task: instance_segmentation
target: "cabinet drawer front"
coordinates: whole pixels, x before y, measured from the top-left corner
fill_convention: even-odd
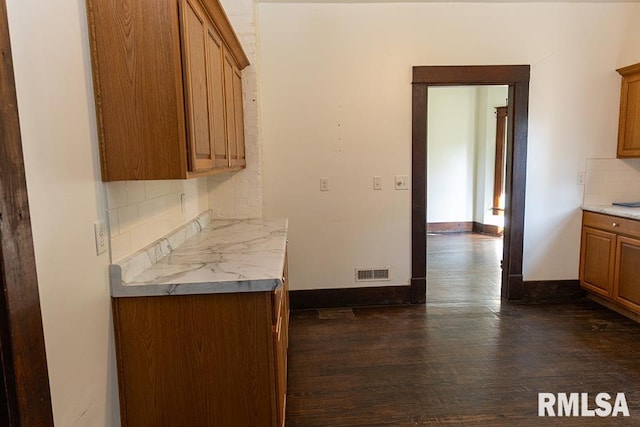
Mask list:
[[[633,236],[640,237],[640,222],[634,220],[613,216],[591,212],[583,212],[583,225],[615,233]]]

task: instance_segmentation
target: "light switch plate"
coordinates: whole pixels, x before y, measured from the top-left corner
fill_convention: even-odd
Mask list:
[[[96,254],[100,255],[106,252],[107,248],[107,238],[108,238],[107,234],[106,223],[103,221],[96,221],[94,224],[94,230],[96,249]]]
[[[374,176],[373,179],[373,189],[376,190],[382,190],[382,177],[380,176]]]
[[[395,189],[398,190],[408,190],[409,184],[408,185],[409,179],[408,175],[396,175],[394,178]]]
[[[327,177],[321,177],[320,180],[320,191],[329,191],[329,178]]]

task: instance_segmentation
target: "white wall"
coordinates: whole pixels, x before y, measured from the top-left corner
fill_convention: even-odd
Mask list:
[[[59,426],[119,426],[117,391],[107,270],[108,254],[96,256],[93,234],[93,222],[99,219],[106,220],[106,206],[104,186],[100,180],[99,164],[84,1],[58,2],[39,0],[9,0],[7,4],[14,63],[36,263],[55,424]]]
[[[415,65],[531,64],[527,192],[524,243],[524,280],[577,279],[582,187],[576,185],[577,172],[583,169],[586,157],[614,157],[620,80],[614,69],[640,56],[638,47],[626,41],[637,22],[640,5],[631,3],[472,3],[317,4],[259,3],[260,84],[262,104],[265,215],[290,217],[291,279],[294,288],[354,287],[352,268],[357,265],[393,265],[395,284],[408,284],[410,261],[410,192],[393,191],[390,186],[394,174],[411,174],[411,67]],[[332,190],[324,194],[317,190],[320,176],[331,177]],[[385,190],[371,191],[372,175],[384,176]]]
[[[428,89],[427,184],[427,222],[469,222],[474,220],[475,181],[476,167],[477,89],[473,86],[465,87],[437,87]]]

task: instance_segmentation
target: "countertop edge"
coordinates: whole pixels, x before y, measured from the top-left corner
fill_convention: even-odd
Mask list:
[[[618,206],[608,205],[582,205],[582,210],[591,212],[600,213],[613,216],[635,220],[640,220],[640,208],[634,208]]]
[[[198,217],[144,248],[121,261],[109,265],[109,281],[111,297],[128,297],[188,295],[226,293],[271,292],[283,284],[282,273],[286,262],[288,221],[286,218],[276,219],[265,219],[253,218],[242,220],[220,220],[222,225],[219,229],[224,230],[238,225],[255,227],[257,222],[261,227],[273,228],[275,224],[274,233],[275,239],[266,250],[271,264],[264,265],[264,273],[246,275],[241,266],[236,277],[204,277],[174,277],[175,281],[160,277],[156,280],[147,281],[128,278],[132,268],[139,271],[151,268],[166,256],[174,256],[180,245],[190,238],[205,231],[205,225],[210,222],[208,217],[204,224],[198,223]],[[228,234],[221,236],[225,245],[246,244],[247,233],[236,242],[232,238],[230,243]],[[173,235],[180,233],[180,244],[176,246],[177,240]],[[210,210],[201,215],[210,216]],[[234,251],[228,255],[233,259]],[[211,234],[204,238],[211,239]],[[215,232],[215,228],[207,233]],[[192,245],[187,251],[194,249]],[[242,256],[241,251],[237,256]]]
[[[170,296],[199,295],[233,293],[271,292],[281,286],[283,282],[281,278],[275,279],[250,280],[240,281],[216,282],[187,283],[175,284],[139,285],[121,285],[112,287],[112,297],[117,298],[128,297]]]

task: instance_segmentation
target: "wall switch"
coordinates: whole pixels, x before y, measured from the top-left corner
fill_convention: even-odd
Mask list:
[[[380,176],[374,176],[373,179],[373,189],[376,190],[382,190],[382,177]]]
[[[94,224],[94,230],[96,249],[96,254],[100,255],[106,252],[107,248],[107,236],[106,225],[104,221],[95,221]]]
[[[320,191],[329,191],[329,178],[327,177],[321,177],[320,180]]]
[[[577,185],[585,185],[585,172],[581,172],[583,171],[579,172],[578,171],[577,178]]]
[[[394,177],[395,189],[398,190],[408,190],[408,186],[409,178],[407,175],[397,175]]]

